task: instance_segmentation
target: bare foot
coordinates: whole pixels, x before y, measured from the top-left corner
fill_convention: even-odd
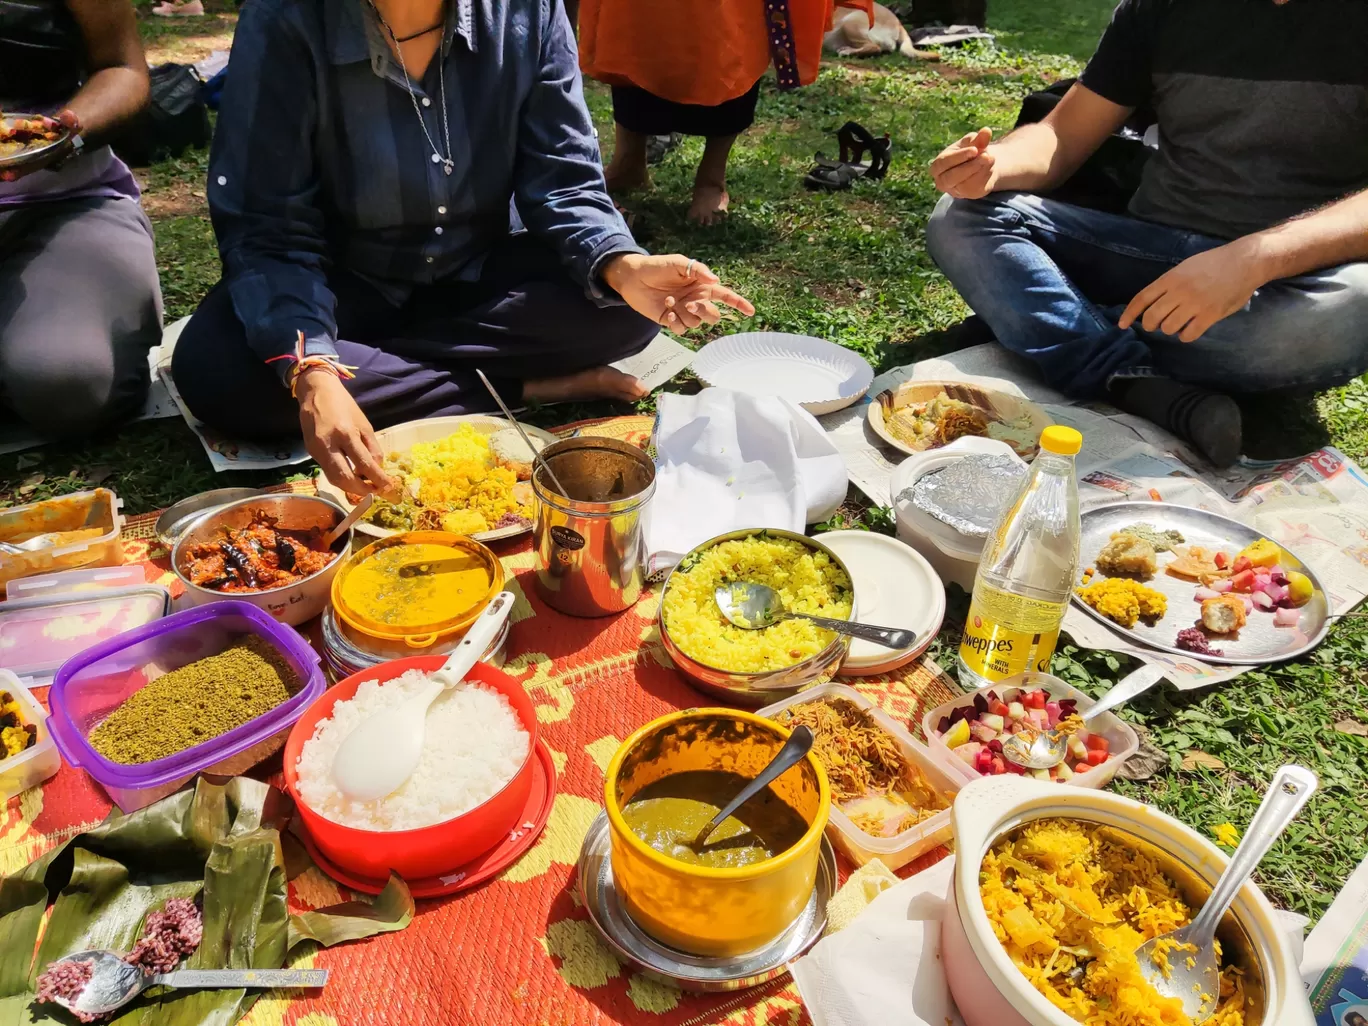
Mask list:
[[[713,225],[724,219],[728,213],[729,195],[724,186],[699,182],[694,185],[692,202],[687,215],[690,220],[704,226]]]
[[[638,379],[609,366],[600,366],[562,377],[529,380],[524,383],[522,399],[546,404],[561,402],[604,399],[619,401],[637,401],[649,392]]]
[[[627,160],[620,161],[614,158],[605,170],[605,178],[608,191],[612,194],[622,194],[645,188],[650,184],[648,166],[645,161]]]

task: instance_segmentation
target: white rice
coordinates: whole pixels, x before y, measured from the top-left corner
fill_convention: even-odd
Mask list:
[[[518,772],[528,756],[530,738],[505,695],[468,681],[440,695],[428,711],[423,749],[417,769],[400,789],[383,798],[367,802],[348,800],[337,787],[331,774],[335,755],[352,730],[409,697],[429,681],[429,675],[413,669],[385,683],[367,681],[358,688],[354,698],[336,703],[331,718],[319,722],[311,739],[303,746],[297,765],[299,795],[309,807],[328,819],[349,827],[378,831],[397,831],[425,827],[460,816],[497,794]]]

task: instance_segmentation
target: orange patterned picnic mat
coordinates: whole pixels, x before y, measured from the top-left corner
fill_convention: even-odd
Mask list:
[[[684,994],[618,962],[603,944],[579,902],[574,872],[582,838],[600,807],[604,768],[620,742],[641,724],[673,710],[715,703],[691,688],[671,664],[658,635],[659,588],[647,594],[633,609],[612,618],[585,620],[560,615],[542,604],[532,586],[533,553],[526,537],[499,550],[517,596],[505,670],[522,684],[532,698],[557,771],[556,796],[548,824],[534,847],[500,876],[481,887],[448,898],[418,902],[418,913],[407,930],[329,949],[306,951],[292,964],[331,970],[328,987],[305,1000],[270,992],[242,1021],[250,1026],[687,1026],[794,1026],[810,1022],[788,977],[754,990],[724,995]],[[49,848],[98,823],[111,808],[106,796],[83,773],[64,766],[54,779],[11,800],[0,822],[0,872],[13,872]],[[893,675],[849,681],[915,731],[924,710],[952,696],[952,687],[933,664],[924,661]],[[149,581],[172,581],[164,549],[151,536],[155,515],[133,518],[124,532],[128,557],[145,565]],[[354,896],[312,866],[289,884],[295,910],[325,906]],[[650,418],[628,418],[576,426],[644,443],[650,432]],[[929,865],[944,854],[938,851],[907,868],[902,875]],[[286,487],[308,491],[308,482]]]

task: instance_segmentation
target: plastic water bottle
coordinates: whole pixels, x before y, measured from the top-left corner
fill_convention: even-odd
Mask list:
[[[1081,529],[1074,457],[1082,446],[1082,435],[1073,428],[1058,425],[1045,428],[1040,439],[1040,450],[1022,490],[1004,510],[984,544],[959,655],[959,672],[962,685],[976,688],[1028,670],[1048,672],[1077,572]]]

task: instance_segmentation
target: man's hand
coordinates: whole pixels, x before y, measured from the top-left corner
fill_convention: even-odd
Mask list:
[[[308,452],[318,463],[330,481],[349,494],[385,493],[394,486],[382,468],[383,454],[370,423],[336,374],[327,368],[316,367],[303,370],[297,382],[296,393],[300,407],[301,428]]]
[[[702,323],[716,324],[722,316],[717,304],[728,306],[749,317],[755,313],[754,308],[748,300],[722,285],[718,277],[705,265],[682,255],[652,256],[630,253],[611,257],[601,272],[604,282],[621,296],[630,307],[651,320],[675,331],[688,330]]]
[[[1128,305],[1118,323],[1123,330],[1139,322],[1145,331],[1175,336],[1185,343],[1196,341],[1214,324],[1244,307],[1257,289],[1268,281],[1259,271],[1258,264],[1238,241],[1192,256],[1164,274],[1136,295]]]
[[[986,151],[992,139],[992,129],[985,128],[967,135],[941,152],[931,163],[930,170],[937,190],[959,199],[979,199],[995,191],[997,180],[995,155]]]

